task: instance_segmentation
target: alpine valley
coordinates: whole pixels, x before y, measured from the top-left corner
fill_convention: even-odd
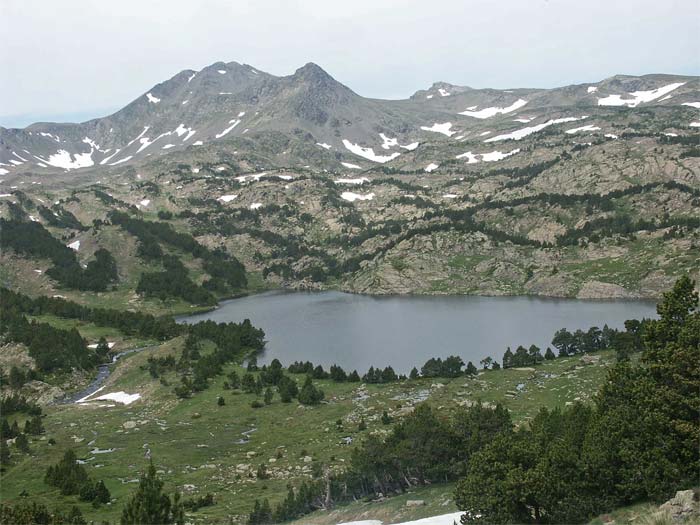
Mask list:
[[[404,100],[365,99],[310,62],[289,76],[274,76],[246,64],[217,62],[199,71],[186,70],[155,86],[112,115],[80,123],[35,123],[23,129],[0,129],[0,524],[148,523],[296,523],[381,525],[391,523],[681,523],[676,518],[698,519],[700,333],[697,289],[700,267],[700,77],[659,74],[617,77],[556,88],[477,89],[438,82]],[[373,325],[363,339],[403,329],[370,312],[401,320],[401,300],[416,302],[393,368],[366,344],[374,361],[347,368],[351,354],[335,349],[346,360],[327,361],[334,338],[357,344],[352,333]],[[526,334],[559,321],[564,310],[573,324],[546,336],[547,342],[522,340],[507,348],[478,343],[477,331]],[[284,341],[309,327],[334,333],[310,336],[318,362],[284,360]],[[225,298],[244,310],[266,313],[268,326],[247,318],[223,319]],[[273,331],[275,312],[300,308],[314,307],[314,324],[291,317]],[[442,314],[442,331],[461,325],[456,344],[442,347],[429,316]],[[548,316],[548,324],[506,312],[507,300]],[[496,296],[473,307],[471,318],[455,305],[458,298],[429,296]],[[428,361],[411,362],[412,333],[420,333]],[[621,303],[653,318],[612,318]],[[265,359],[265,347],[274,337],[278,359]],[[564,307],[585,302],[588,318]],[[495,313],[472,330],[487,304]],[[573,326],[594,317],[599,326]],[[355,308],[355,318],[337,309]]]

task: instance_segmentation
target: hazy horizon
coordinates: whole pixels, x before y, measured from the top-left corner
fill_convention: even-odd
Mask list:
[[[113,113],[150,89],[184,69],[199,69],[217,61],[246,63],[277,76],[288,75],[307,62],[315,62],[348,87],[368,98],[403,99],[437,81],[480,88],[547,88],[597,81],[618,74],[638,75],[659,73],[689,75],[700,74],[700,38],[697,31],[700,4],[686,0],[671,0],[661,5],[650,0],[612,2],[592,0],[584,5],[573,1],[500,2],[497,6],[483,0],[470,2],[448,1],[428,6],[418,0],[373,2],[362,0],[344,8],[315,0],[293,2],[269,1],[265,2],[212,0],[201,6],[180,0],[156,0],[146,3],[128,0],[118,3],[66,0],[58,4],[32,0],[6,0],[0,25],[7,44],[0,54],[0,66],[7,74],[0,77],[0,127],[22,127],[37,121],[78,122]]]

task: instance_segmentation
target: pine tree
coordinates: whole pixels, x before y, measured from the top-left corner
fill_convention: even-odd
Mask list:
[[[316,405],[320,403],[323,399],[324,395],[323,391],[315,387],[310,376],[307,376],[304,384],[298,395],[299,402],[306,405]]]
[[[15,440],[15,445],[20,452],[26,453],[30,453],[29,442],[25,433],[20,433]]]
[[[419,378],[419,373],[416,367],[413,367],[411,371],[410,372],[409,378],[412,380],[415,380]]]
[[[184,514],[178,493],[173,500],[163,493],[163,482],[157,477],[155,467],[151,461],[147,471],[141,478],[137,490],[130,498],[123,510],[120,525],[139,525],[147,523],[155,525],[170,524],[175,523],[179,525],[184,523]]]
[[[225,401],[223,397],[221,396],[220,395],[217,399],[217,405],[219,406],[223,406],[225,405]]]
[[[503,356],[502,363],[502,365],[504,369],[511,368],[513,365],[513,354],[510,348],[509,346]]]
[[[0,442],[0,466],[5,466],[9,464],[11,456],[9,446],[8,448],[7,444],[4,438]]]
[[[271,387],[267,387],[264,394],[264,403],[267,405],[271,404],[274,396],[273,391],[269,388]]]

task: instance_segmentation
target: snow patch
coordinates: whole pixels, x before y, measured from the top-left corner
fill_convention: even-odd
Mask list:
[[[134,157],[132,156],[128,156],[124,158],[110,164],[107,165],[111,166],[114,166],[128,161],[132,159]]]
[[[591,124],[592,125],[587,125],[575,128],[570,129],[565,131],[565,133],[570,134],[574,134],[581,131],[597,131],[601,129],[601,128]]]
[[[439,168],[439,164],[434,163],[430,163],[429,165],[424,168],[424,171],[429,173]]]
[[[262,203],[258,202],[250,204],[250,209],[252,210],[256,210],[262,207]]]
[[[613,139],[617,139],[618,137],[617,135],[613,134],[605,134],[604,137]]]
[[[218,70],[216,71],[220,74],[226,74],[226,70]]]
[[[223,195],[216,199],[225,203],[231,202],[231,201],[235,200],[238,196],[239,195]]]
[[[375,154],[372,148],[366,148],[357,144],[351,143],[348,139],[343,139],[343,146],[351,152],[357,155],[373,162],[384,163],[392,160],[400,155],[400,153],[396,152],[386,156],[378,155]]]
[[[193,143],[194,146],[199,146],[203,145],[203,141],[199,140]]]
[[[598,89],[598,87],[594,86],[589,86],[587,89],[587,93],[593,93],[597,91]]]
[[[499,114],[506,114],[517,110],[526,105],[527,101],[523,99],[519,99],[509,106],[504,108],[498,107],[491,107],[476,111],[474,111],[469,108],[459,114],[480,119],[484,119],[492,117]],[[475,105],[471,107],[475,110]]]
[[[317,143],[315,144],[327,150],[332,148],[333,147],[329,144],[325,143]]]
[[[418,142],[413,142],[413,143],[406,145],[400,145],[400,147],[409,151],[413,151],[414,150],[418,147],[420,143]]]
[[[75,169],[92,166],[95,164],[92,158],[93,149],[89,152],[77,154],[72,154],[65,150],[58,150],[57,154],[50,155],[48,159],[41,159],[44,163],[67,170]]]
[[[125,405],[129,405],[135,401],[141,398],[141,394],[128,394],[122,391],[117,392],[109,393],[93,399],[93,401],[102,400],[109,400],[117,402]]]
[[[695,108],[700,109],[700,102],[688,102],[681,104],[684,106],[689,106]]]
[[[475,154],[470,151],[464,153],[456,156],[456,160],[457,159],[467,158],[467,164],[472,164],[480,162],[478,161],[489,162],[494,162],[499,161],[508,157],[516,154],[520,152],[520,149],[514,149],[509,152],[505,153],[498,151],[494,151],[486,153],[480,154]]]
[[[442,198],[449,199],[454,199],[458,197],[458,195],[454,194],[444,194],[443,193]]]
[[[383,141],[382,148],[387,150],[391,148],[391,147],[398,146],[398,139],[396,138],[392,138],[388,137],[383,133],[379,133],[380,137]]]
[[[77,252],[80,248],[80,240],[77,240],[67,245],[69,248]]]
[[[55,135],[55,136],[50,133],[44,132],[39,132],[39,135],[46,137],[48,137],[56,141],[56,142],[60,142],[60,140],[59,136]]]
[[[225,129],[220,133],[215,135],[215,138],[219,139],[220,138],[226,135],[238,125],[241,121],[240,119],[233,119],[229,121],[230,126]]]
[[[93,343],[95,344],[90,344],[86,346],[91,349],[95,349],[98,347],[98,343]],[[107,345],[109,349],[113,348],[116,343],[114,342],[108,342]]]
[[[149,102],[152,103],[156,104],[159,103],[161,99],[154,96],[153,96],[150,92],[146,94],[146,96]]]
[[[688,125],[691,127],[700,127],[700,122],[692,122]]]
[[[439,94],[443,97],[446,97],[451,95],[451,93],[442,88],[439,88],[438,90]]]
[[[376,194],[371,193],[364,195],[351,192],[344,192],[341,194],[341,198],[347,201],[352,202],[358,200],[362,201],[367,200],[372,200]]]
[[[486,143],[510,139],[519,140],[529,135],[542,130],[552,125],[563,123],[572,122],[585,119],[588,116],[584,116],[580,117],[568,117],[556,119],[552,119],[544,123],[533,126],[523,128],[510,133],[499,135],[485,140]]]
[[[610,95],[606,97],[598,99],[598,105],[603,106],[625,106],[633,108],[643,103],[652,101],[667,94],[685,84],[684,81],[679,83],[673,83],[653,90],[643,91],[637,91],[625,94],[627,98],[623,99],[621,95]]]
[[[185,127],[182,123],[178,125],[178,126],[174,131],[178,136],[179,137],[186,135],[184,139],[183,138],[183,142],[186,142],[190,138],[197,132],[191,128],[187,127]]]
[[[443,134],[450,137],[458,132],[454,131],[451,131],[452,123],[450,122],[446,122],[441,124],[435,123],[430,127],[425,126],[421,126],[421,130],[439,133]]]
[[[341,164],[345,167],[349,169],[363,169],[362,167],[355,164],[345,162],[341,162]]]
[[[333,182],[336,184],[342,184],[361,185],[366,182],[368,183],[371,181],[367,178],[365,177],[362,177],[358,178],[344,178],[338,179]]]

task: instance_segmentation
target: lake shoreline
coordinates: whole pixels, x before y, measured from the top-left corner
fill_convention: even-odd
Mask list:
[[[420,366],[432,357],[461,356],[465,362],[471,361],[476,364],[490,356],[499,362],[507,347],[538,345],[543,352],[549,346],[556,331],[562,328],[572,331],[608,324],[612,328],[623,328],[625,320],[656,317],[655,302],[621,299],[588,300],[531,296],[405,295],[383,295],[351,294],[335,290],[330,291],[277,289],[223,301],[214,309],[207,312],[175,317],[177,323],[194,323],[206,320],[218,322],[241,322],[245,319],[265,331],[267,344],[259,356],[260,365],[277,358],[286,366],[295,361],[310,361],[327,367],[335,363],[346,369],[366,370],[371,366],[393,366],[398,373],[408,373],[413,366]]]

